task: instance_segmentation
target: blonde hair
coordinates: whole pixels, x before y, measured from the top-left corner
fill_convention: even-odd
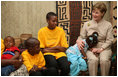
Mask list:
[[[106,6],[103,2],[99,2],[95,4],[92,9],[93,10],[97,9],[101,11],[100,12],[105,14],[107,10]],[[104,15],[103,14],[103,16],[104,16]]]

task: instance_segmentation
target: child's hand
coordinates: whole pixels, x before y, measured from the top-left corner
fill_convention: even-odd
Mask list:
[[[83,59],[87,59],[87,57],[82,57]]]
[[[17,69],[22,65],[22,61],[16,60],[14,60],[13,64],[16,69]]]
[[[33,65],[32,69],[29,71],[29,73],[34,72],[36,72],[38,70],[38,66],[37,65]]]
[[[44,70],[48,68],[45,67],[40,67],[42,68],[38,68],[38,70]]]
[[[42,69],[48,69],[46,67],[42,67]]]
[[[33,65],[33,66],[29,73],[34,72],[36,72],[38,70],[43,70],[48,69],[46,67],[38,68],[38,66],[37,65]]]
[[[23,62],[23,59],[21,55],[19,58],[19,61]]]
[[[33,65],[32,71],[37,71],[38,70],[38,66],[37,65]]]
[[[82,57],[83,58],[87,63],[87,57]]]
[[[44,70],[48,68],[45,67],[40,67],[42,68],[38,68],[38,70]]]

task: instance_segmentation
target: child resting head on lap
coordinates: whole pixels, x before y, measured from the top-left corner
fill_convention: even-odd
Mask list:
[[[89,36],[85,39],[82,40],[85,42],[85,46],[83,50],[80,50],[77,45],[77,44],[74,45],[70,47],[66,50],[67,57],[69,62],[71,63],[70,66],[70,75],[73,76],[79,75],[77,74],[81,71],[86,71],[87,69],[87,65],[85,60],[83,59],[87,59],[86,53],[87,51],[88,50],[97,45],[98,41],[98,33],[97,32],[93,32],[92,35]]]

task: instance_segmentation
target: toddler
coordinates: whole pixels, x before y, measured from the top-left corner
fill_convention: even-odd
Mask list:
[[[15,45],[15,41],[13,37],[9,36],[7,36],[4,40],[5,49],[2,55],[1,54],[1,59],[10,59],[14,60],[19,59],[20,55],[20,51],[17,47],[13,46]],[[14,66],[12,65],[7,65],[9,66],[1,67],[1,75],[3,76],[7,76],[12,72],[16,70]]]
[[[26,46],[27,50],[23,51],[21,55],[22,55],[24,65],[25,65],[28,71],[30,76],[47,76],[56,75],[55,71],[56,69],[50,67],[50,68],[45,67],[45,63],[46,65],[44,57],[41,51],[40,50],[40,43],[38,39],[34,38],[30,38],[26,40],[25,43],[25,48]]]
[[[86,49],[90,49],[94,46],[97,45],[98,41],[98,37],[97,39],[98,35],[98,33],[97,32],[93,32],[93,34],[89,36],[85,39],[82,40],[86,43],[85,44],[84,50],[79,50],[78,46],[77,45],[76,43],[75,45],[70,47],[66,50],[66,55],[67,53],[68,60],[71,64],[70,65],[70,75],[73,76],[79,75],[77,74],[81,71],[86,71],[87,69],[87,65],[85,60],[83,59],[87,59],[86,53],[84,53],[88,50]]]

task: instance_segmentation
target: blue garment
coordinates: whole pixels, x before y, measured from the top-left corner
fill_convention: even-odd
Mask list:
[[[1,76],[9,76],[11,72],[15,71],[15,67],[12,65],[8,65],[10,66],[1,67]]]
[[[6,51],[2,53],[5,54],[9,54],[14,56],[16,54],[14,52],[10,51]]]
[[[71,62],[70,67],[70,75],[73,76],[77,76],[78,75],[80,71],[86,71],[87,70],[87,66],[86,61],[82,58],[83,56],[80,51],[76,43],[74,46],[69,47],[66,51],[67,57],[69,62]],[[86,39],[82,40],[85,42],[84,52],[86,52],[88,48],[88,45],[85,40]]]

